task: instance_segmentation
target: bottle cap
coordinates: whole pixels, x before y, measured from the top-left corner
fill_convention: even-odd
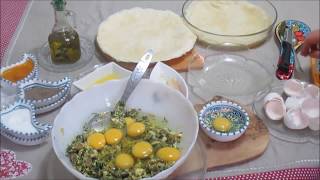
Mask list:
[[[55,10],[61,11],[65,9],[66,1],[67,0],[52,0],[51,4],[54,6]]]

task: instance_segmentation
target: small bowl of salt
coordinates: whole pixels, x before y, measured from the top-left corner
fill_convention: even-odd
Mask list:
[[[11,135],[18,138],[29,139],[39,138],[43,136],[45,136],[50,133],[52,126],[48,124],[43,124],[37,121],[35,117],[35,113],[34,106],[28,102],[24,100],[19,100],[8,106],[3,108],[1,111],[1,122],[0,120],[1,133],[3,133]]]

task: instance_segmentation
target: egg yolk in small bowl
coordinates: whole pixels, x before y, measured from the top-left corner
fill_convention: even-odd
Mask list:
[[[232,127],[232,123],[229,119],[222,117],[219,117],[215,118],[212,122],[212,127],[216,130],[222,132],[228,132]]]

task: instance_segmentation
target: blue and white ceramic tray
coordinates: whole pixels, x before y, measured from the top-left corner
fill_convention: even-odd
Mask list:
[[[5,71],[19,65],[24,63],[28,60],[31,60],[33,63],[33,68],[31,72],[24,78],[16,82],[13,82],[1,77],[1,86],[6,89],[17,89],[19,85],[20,84],[32,79],[37,79],[38,77],[38,63],[36,59],[32,54],[26,53],[24,54],[23,54],[18,62],[14,64],[1,68],[1,74]]]
[[[50,136],[49,132],[48,134],[44,134],[43,136],[35,138],[28,139],[17,137],[16,137],[8,133],[4,132],[2,132],[1,135],[2,135],[11,141],[17,144],[28,146],[37,145],[45,142]]]
[[[31,140],[41,138],[49,135],[52,128],[52,126],[48,124],[42,124],[36,120],[35,115],[35,110],[33,105],[29,103],[24,100],[19,100],[14,103],[6,107],[3,107],[1,111],[1,122],[0,120],[1,133],[8,136],[18,138],[25,140]]]
[[[240,137],[246,130],[250,122],[248,114],[241,106],[235,103],[227,101],[212,101],[203,107],[199,114],[199,120],[200,126],[205,133],[211,138],[218,141],[222,142],[226,142],[234,140]],[[217,118],[222,118],[228,121],[229,130],[225,131],[220,131],[214,128],[214,126],[212,125]]]
[[[40,80],[36,79],[25,82],[20,84],[19,87],[18,96],[20,99],[24,99],[29,102],[35,105],[36,111],[39,111],[39,109],[44,109],[44,107],[47,107],[56,103],[60,100],[64,98],[65,96],[69,95],[71,87],[71,79],[67,77],[64,78],[58,81],[53,82],[44,80]],[[26,92],[34,88],[44,88],[50,90],[54,90],[58,92],[46,98],[34,100],[36,99],[29,100],[26,96]]]
[[[57,101],[53,103],[48,105],[35,108],[35,112],[36,114],[40,114],[48,112],[53,110],[61,106],[65,103],[69,96],[69,93],[66,94]]]

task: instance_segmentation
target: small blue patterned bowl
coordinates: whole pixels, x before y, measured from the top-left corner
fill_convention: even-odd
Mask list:
[[[211,138],[217,141],[224,142],[232,141],[240,137],[246,130],[250,122],[248,114],[242,107],[235,103],[227,101],[214,101],[205,105],[202,109],[199,114],[199,120],[200,126],[207,135]],[[213,128],[212,123],[217,117],[222,117],[230,120],[232,125],[230,130],[226,132],[221,132]]]

